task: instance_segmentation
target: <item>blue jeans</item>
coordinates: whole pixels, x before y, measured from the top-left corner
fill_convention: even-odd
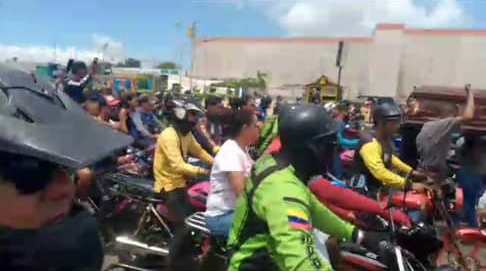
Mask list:
[[[208,228],[211,232],[211,234],[215,237],[221,237],[227,239],[232,225],[234,215],[234,211],[230,211],[222,215],[212,217],[208,216],[206,217],[206,221]]]
[[[485,177],[474,173],[466,168],[462,168],[457,174],[457,178],[459,185],[463,190],[464,196],[464,220],[472,227],[478,227],[478,223],[477,219],[476,210],[477,204],[483,190]]]

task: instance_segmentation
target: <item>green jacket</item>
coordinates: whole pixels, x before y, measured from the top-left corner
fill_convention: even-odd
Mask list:
[[[265,123],[260,133],[260,136],[258,148],[258,155],[261,156],[272,142],[274,138],[278,137],[278,117],[275,115],[269,118]]]
[[[343,221],[318,201],[305,184],[298,179],[292,166],[286,166],[277,167],[277,161],[271,156],[265,155],[257,161],[251,180],[247,182],[243,196],[239,199],[235,212],[235,216],[229,240],[229,246],[234,252],[230,262],[229,270],[264,270],[274,270],[268,267],[273,264],[275,270],[332,270],[330,264],[319,257],[316,251],[314,236],[312,232],[314,227],[334,237],[344,240],[350,240],[355,227]],[[261,178],[273,170],[277,170],[265,177]],[[261,261],[263,254],[267,261]],[[250,205],[249,197],[252,201]],[[256,184],[257,188],[253,189]]]

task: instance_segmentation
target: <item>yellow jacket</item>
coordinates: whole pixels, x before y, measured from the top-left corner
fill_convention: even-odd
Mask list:
[[[383,160],[383,150],[381,145],[375,138],[372,141],[363,145],[360,151],[360,155],[365,165],[374,178],[380,182],[385,186],[400,189],[404,187],[406,183],[406,179],[402,177],[394,172],[386,168],[385,164]],[[392,155],[391,160],[391,164],[394,170],[406,175],[410,173],[413,169],[408,165],[403,162],[397,157],[394,155]]]
[[[154,175],[155,179],[154,192],[160,192],[163,190],[167,192],[171,191],[177,188],[182,188],[186,187],[186,180],[189,178],[199,176],[204,174],[205,170],[199,167],[186,163],[188,155],[195,157],[212,166],[213,159],[196,141],[191,132],[185,135],[181,135],[172,127],[168,127],[158,137],[154,160]]]

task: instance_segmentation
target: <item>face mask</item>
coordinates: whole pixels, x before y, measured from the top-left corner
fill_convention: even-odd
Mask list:
[[[178,129],[182,134],[186,134],[192,130],[194,128],[195,124],[192,123],[187,121],[182,121],[184,122],[181,122],[177,125]]]
[[[95,219],[87,213],[81,213],[75,216],[67,218],[61,223],[45,227],[38,230],[6,230],[0,231],[0,270],[6,270],[100,270],[103,259],[103,251],[101,241],[99,237],[97,224]]]

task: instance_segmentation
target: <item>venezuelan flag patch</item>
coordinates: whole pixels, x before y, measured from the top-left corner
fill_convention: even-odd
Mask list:
[[[310,231],[312,230],[312,226],[309,222],[308,216],[303,212],[299,210],[292,210],[292,209],[287,211],[288,219],[290,227],[297,230]]]

